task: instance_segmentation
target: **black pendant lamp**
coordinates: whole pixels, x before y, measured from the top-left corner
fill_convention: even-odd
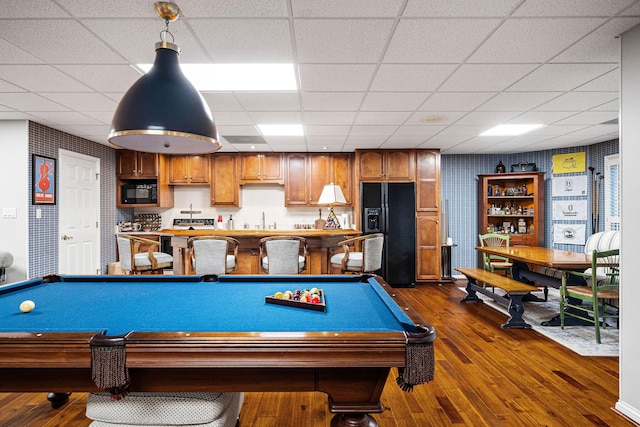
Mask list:
[[[172,36],[168,29],[169,22],[176,20],[181,10],[173,2],[155,2],[156,11],[165,21],[166,28],[161,34],[161,41],[156,44],[156,56],[152,68],[132,85],[121,100],[114,114],[108,139],[110,143],[120,147],[137,151],[171,154],[201,154],[215,152],[221,148],[216,127],[206,101],[181,71],[178,59],[180,51],[178,46],[163,39],[168,35]]]

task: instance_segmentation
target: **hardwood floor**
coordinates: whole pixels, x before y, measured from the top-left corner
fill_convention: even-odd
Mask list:
[[[385,412],[373,415],[382,427],[405,426],[566,426],[636,426],[612,409],[618,398],[618,357],[582,357],[531,330],[514,329],[504,330],[500,328],[506,316],[482,304],[463,304],[459,302],[464,295],[458,284],[420,285],[414,289],[397,289],[424,318],[435,326],[438,334],[435,350],[436,358],[436,374],[433,382],[416,388],[412,393],[402,392],[395,383],[395,372],[390,376],[382,397]],[[332,414],[328,413],[326,396],[321,393],[247,393],[241,416],[241,427],[279,427],[286,426],[329,427]],[[87,426],[91,423],[84,416],[86,393],[73,393],[68,404],[58,409],[51,409],[44,393],[34,394],[0,394],[0,427]]]

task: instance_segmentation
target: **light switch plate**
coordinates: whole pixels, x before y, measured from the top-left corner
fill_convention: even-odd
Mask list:
[[[4,219],[16,219],[17,217],[17,208],[3,208],[2,213],[3,220]]]

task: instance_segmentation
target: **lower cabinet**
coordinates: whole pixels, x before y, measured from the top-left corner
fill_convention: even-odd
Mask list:
[[[434,215],[422,215],[418,214],[416,224],[417,232],[417,246],[416,281],[437,281],[441,280],[441,246],[439,217]]]

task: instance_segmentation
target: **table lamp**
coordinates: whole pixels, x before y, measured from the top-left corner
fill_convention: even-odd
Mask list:
[[[325,185],[318,200],[318,204],[323,205],[329,205],[329,215],[324,228],[329,229],[334,229],[341,228],[338,220],[333,210],[333,206],[337,204],[345,204],[347,203],[344,195],[339,185],[332,183]]]

